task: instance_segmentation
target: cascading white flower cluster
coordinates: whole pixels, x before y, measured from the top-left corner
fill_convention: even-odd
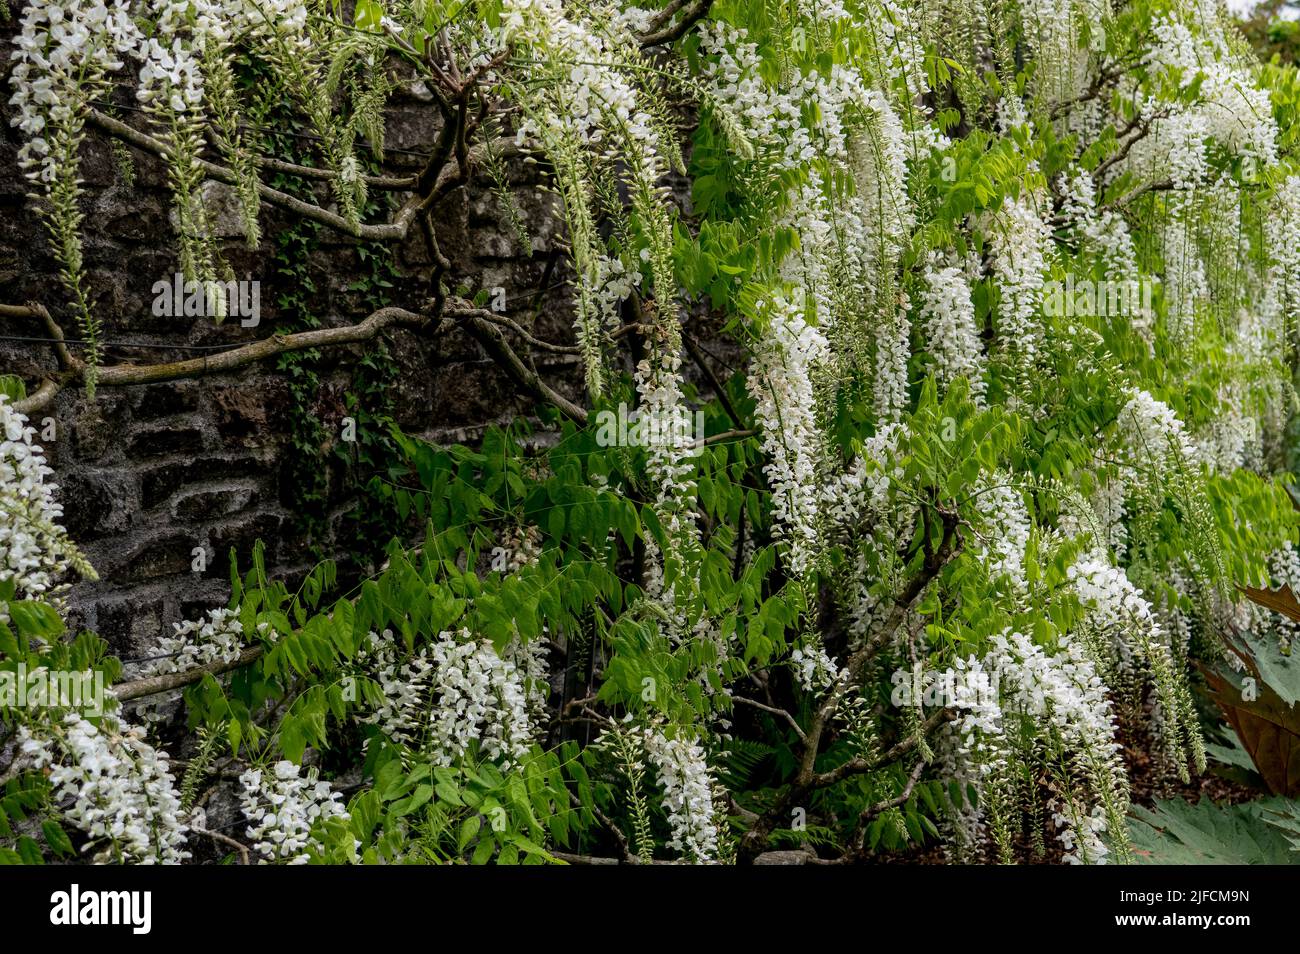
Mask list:
[[[1117,419],[1119,441],[1129,466],[1154,471],[1159,474],[1167,473],[1171,467],[1182,465],[1194,466],[1199,458],[1198,451],[1177,414],[1165,403],[1156,399],[1146,390],[1129,387],[1125,392],[1128,398]]]
[[[1114,669],[1121,682],[1138,674],[1138,667],[1151,685],[1153,709],[1157,717],[1153,721],[1154,734],[1168,759],[1184,775],[1188,758],[1199,767],[1204,761],[1203,745],[1186,682],[1180,675],[1180,654],[1183,648],[1173,644],[1161,625],[1153,607],[1122,570],[1097,555],[1084,556],[1069,567],[1066,576],[1088,613],[1087,626],[1105,642],[1104,647],[1089,645],[1099,666]]]
[[[19,164],[33,178],[48,182],[54,178],[56,164],[63,157],[51,152],[50,134],[57,128],[66,133],[74,129],[75,117],[106,75],[122,68],[126,57],[134,55],[143,38],[132,17],[130,0],[50,0],[26,6],[9,81],[15,90],[9,103],[17,108],[12,123],[20,128],[27,138],[19,150]]]
[[[807,182],[791,189],[783,222],[796,228],[802,245],[781,268],[786,277],[799,280],[822,309],[831,298],[823,282],[838,269],[838,282],[857,285],[855,299],[868,289],[864,282],[890,270],[912,226],[913,216],[907,186],[909,157],[915,153],[916,130],[927,127],[920,107],[914,107],[910,133],[884,92],[871,86],[857,68],[837,63],[826,77],[815,71],[784,76],[779,88],[773,88],[762,78],[759,51],[741,31],[718,22],[702,32],[701,50],[711,57],[703,66],[709,101],[726,116],[737,137],[744,136],[745,149],[781,170],[803,172]],[[851,174],[854,187],[848,194],[828,196],[823,178],[812,161],[830,161]],[[891,60],[901,76],[923,73],[896,42],[885,56],[900,55],[909,61]],[[828,325],[837,318],[837,308],[819,312],[819,320]],[[935,146],[944,141],[936,131],[920,137]]]
[[[307,864],[322,845],[314,833],[317,824],[332,818],[348,820],[350,816],[342,802],[342,795],[327,781],[319,779],[317,769],[311,766],[303,776],[301,765],[282,759],[268,771],[250,767],[239,779],[242,786],[241,809],[249,824],[245,835],[254,841],[253,850],[260,856],[259,863]]]
[[[1184,90],[1199,82],[1198,101],[1191,109],[1201,117],[1204,133],[1226,148],[1263,166],[1277,162],[1277,130],[1268,93],[1257,85],[1245,59],[1231,51],[1214,3],[1202,2],[1193,5],[1183,19],[1163,18],[1154,27],[1155,41],[1147,57],[1148,68],[1176,77]]]
[[[147,744],[143,730],[107,713],[96,725],[73,711],[59,719],[18,725],[18,758],[14,767],[44,772],[53,791],[53,800],[63,820],[86,834],[96,863],[178,864],[189,857],[180,801],[165,753]]]
[[[507,0],[502,9],[500,47],[518,43],[534,52],[551,81],[518,88],[523,115],[516,134],[521,145],[531,139],[540,142],[554,166],[569,233],[571,253],[577,275],[575,328],[584,360],[589,392],[599,395],[603,389],[601,326],[613,322],[617,303],[631,291],[631,283],[619,280],[609,261],[590,208],[591,176],[603,174],[605,166],[628,186],[633,211],[641,221],[642,257],[649,264],[663,347],[654,364],[663,366],[680,357],[675,300],[677,290],[671,266],[672,225],[667,210],[669,191],[661,181],[674,160],[664,154],[673,144],[665,141],[660,123],[623,69],[639,55],[627,32],[616,32],[609,26],[622,16],[615,4],[600,4],[579,11],[565,8],[558,0]]]
[[[488,640],[475,638],[467,631],[443,633],[408,656],[390,630],[380,634],[370,633],[357,662],[377,680],[384,700],[361,721],[377,725],[393,740],[428,752],[437,764],[450,765],[467,754],[474,745],[481,756],[508,766],[525,757],[535,736],[532,715],[536,693],[545,693],[544,670],[535,651],[517,647],[502,657]]]
[[[70,568],[93,580],[94,572],[80,555],[61,526],[62,508],[55,498],[56,485],[46,481],[54,473],[46,463],[42,448],[34,443],[35,429],[27,425],[27,418],[15,411],[6,395],[0,395],[0,583],[13,582],[18,598],[38,598],[50,595],[65,572]]]
[[[1019,365],[1025,368],[1032,365],[1042,343],[1042,328],[1038,318],[1051,244],[1051,235],[1039,212],[1033,194],[1026,193],[1017,198],[1007,197],[993,219],[989,230],[993,251],[993,267],[1000,299],[996,328],[1001,349],[1015,356]]]
[[[1019,592],[1023,592],[1027,586],[1025,566],[1026,551],[1032,530],[1032,523],[1020,488],[1013,484],[997,482],[999,478],[995,475],[990,483],[979,491],[975,498],[975,506],[983,522],[982,533],[984,543],[977,552],[992,578],[1006,577]]]
[[[904,425],[891,423],[884,426],[874,435],[863,442],[861,454],[846,471],[829,484],[823,494],[823,509],[837,529],[852,533],[865,523],[876,527],[878,534],[891,534],[879,524],[888,524],[896,509],[891,483],[902,477],[902,469],[897,459],[899,442],[905,432]],[[905,525],[912,517],[907,512],[901,522]]]
[[[872,4],[864,26],[873,33],[876,49],[882,54],[885,74],[877,78],[878,84],[895,92],[895,105],[901,109],[924,110],[923,99],[930,92],[926,68],[924,39],[929,28],[926,18],[928,11],[925,4],[900,3],[895,0],[881,0]],[[917,154],[917,145],[926,138],[920,131],[928,128],[918,124],[912,134],[914,138],[913,156]]]
[[[140,60],[137,97],[143,104],[161,100],[178,114],[197,109],[203,102],[203,79],[199,57],[209,43],[224,44],[243,33],[302,33],[308,13],[304,0],[44,0],[26,6],[10,81],[15,91],[10,103],[18,108],[13,122],[28,137],[19,152],[19,162],[35,178],[49,181],[55,172],[46,129],[52,123],[66,126],[97,92],[103,77],[122,69],[129,59]],[[139,24],[148,23],[148,34]]]
[[[1163,642],[1158,623],[1153,614],[1151,605],[1131,582],[1123,570],[1093,555],[1079,559],[1067,569],[1067,578],[1082,603],[1090,612],[1089,623],[1110,640],[1116,663],[1124,671],[1133,665],[1134,649],[1131,638],[1137,630],[1142,636]]]
[[[139,74],[138,100],[143,104],[165,103],[173,113],[181,114],[199,107],[203,100],[203,76],[199,60],[208,43],[223,43],[229,39],[228,21],[220,4],[199,0],[150,0],[149,10],[157,32],[145,41],[139,53],[143,61]]]
[[[1063,197],[1062,214],[1071,224],[1083,250],[1101,260],[1107,278],[1119,280],[1137,279],[1139,275],[1136,250],[1127,221],[1122,214],[1110,209],[1098,210],[1095,186],[1091,175],[1079,169],[1074,175],[1060,176],[1060,191]],[[1135,321],[1135,325],[1140,330],[1145,330]]]
[[[1180,418],[1169,406],[1142,389],[1130,387],[1124,390],[1127,400],[1117,418],[1118,469],[1098,486],[1092,505],[1104,529],[1104,543],[1120,558],[1126,553],[1128,544],[1125,520],[1129,514],[1129,496],[1136,491],[1146,492],[1176,475],[1196,470],[1201,456]]]
[[[305,0],[146,0],[147,15],[153,24],[153,34],[143,41],[137,55],[143,60],[139,73],[138,101],[146,105],[162,101],[175,113],[180,114],[200,109],[204,100],[203,57],[210,47],[220,49],[241,35],[264,36],[275,33],[282,37],[291,37],[295,45],[304,48],[310,43],[303,34],[309,12]]]
[[[142,667],[141,677],[185,671],[214,662],[230,663],[238,659],[244,647],[244,629],[237,612],[226,608],[208,610],[206,620],[188,620],[174,624],[174,635],[162,638],[150,653],[160,658],[152,659]]]
[[[1174,190],[1171,202],[1172,217],[1185,232],[1192,217],[1189,204],[1196,202],[1191,190],[1204,183],[1210,172],[1208,148],[1212,142],[1241,158],[1248,173],[1276,163],[1278,132],[1268,93],[1255,82],[1256,64],[1232,46],[1214,0],[1200,0],[1156,21],[1145,65],[1152,77],[1171,83],[1186,96],[1196,95],[1189,103],[1150,98],[1138,103],[1142,121],[1151,134],[1134,140],[1126,158],[1107,173],[1107,184],[1123,174],[1133,176],[1138,182],[1151,183],[1154,177],[1167,177]],[[1178,263],[1187,253],[1176,251]]]
[[[1057,837],[1065,851],[1061,859],[1068,864],[1104,864],[1109,851],[1101,836],[1107,829],[1108,825],[1104,810],[1100,805],[1094,806],[1089,814],[1071,813],[1069,807],[1055,802],[1049,806],[1053,810],[1052,821],[1058,832]]]
[[[174,634],[160,639],[157,645],[151,648],[149,656],[138,668],[137,678],[187,671],[211,663],[233,663],[239,658],[245,646],[245,633],[237,612],[223,607],[208,611],[206,620],[189,620],[174,624]],[[143,706],[143,717],[150,721],[162,719],[168,705],[181,697],[181,689],[149,697]],[[260,629],[265,633],[270,626],[263,622]]]
[[[1013,688],[1012,701],[1018,711],[1028,714],[1045,715],[1069,745],[1088,750],[1098,745],[1107,755],[1113,755],[1120,748],[1114,740],[1114,719],[1104,686],[1082,647],[1069,640],[1063,640],[1058,654],[1050,656],[1027,636],[1018,632],[993,639],[992,658],[996,660],[1005,685],[1008,679]]]
[[[972,396],[978,403],[982,402],[986,390],[984,353],[978,332],[970,283],[964,269],[952,263],[936,252],[931,255],[922,274],[924,289],[921,295],[919,313],[926,338],[928,350],[934,359],[933,374],[940,385],[947,387],[956,378],[965,377],[969,383]]]
[[[853,208],[846,209],[838,228],[832,224],[832,214],[821,174],[812,168],[805,184],[792,191],[781,220],[782,225],[793,230],[799,237],[799,247],[786,256],[779,265],[782,280],[803,288],[807,299],[814,304],[819,319],[834,322],[843,307],[836,294],[836,272],[842,269],[861,271],[870,253],[859,241],[866,235],[864,223],[853,216]],[[841,258],[849,258],[841,265]]]
[[[815,118],[821,125],[809,130],[804,120],[804,103],[810,101],[820,101],[821,78],[816,75],[796,75],[789,77],[781,89],[773,89],[761,76],[762,60],[756,43],[748,42],[746,32],[719,21],[708,25],[701,30],[701,52],[710,58],[704,63],[702,80],[708,84],[709,101],[728,118],[735,135],[744,137],[744,146],[738,152],[754,152],[784,168],[792,170],[803,166],[819,153],[814,141],[825,128],[828,140],[843,143],[838,112],[818,110]]]
[[[905,299],[899,307],[881,319],[876,335],[875,378],[873,385],[873,406],[877,420],[883,423],[900,423],[908,402],[908,367],[910,355],[911,327],[907,312],[907,303]]]
[[[1222,473],[1229,473],[1241,467],[1255,468],[1263,462],[1263,429],[1261,418],[1267,420],[1266,414],[1255,415],[1251,413],[1249,400],[1253,397],[1244,386],[1225,384],[1219,388],[1217,396],[1222,414],[1201,428],[1194,439],[1197,458],[1205,461],[1212,469]],[[1274,430],[1279,431],[1286,424],[1284,420],[1278,422]]]
[[[877,260],[877,267],[892,267],[915,221],[907,188],[909,147],[907,135],[900,119],[884,95],[878,90],[864,88],[860,77],[856,72],[837,67],[830,81],[837,89],[841,83],[853,93],[849,100],[868,116],[864,132],[851,136],[847,144],[847,157],[863,208],[861,218],[871,229],[872,245],[866,250]]]
[[[829,347],[818,329],[808,324],[798,305],[778,297],[768,309],[769,321],[768,331],[751,366],[747,386],[756,403],[756,418],[762,427],[766,463],[764,468],[773,496],[773,536],[787,544],[792,572],[799,576],[809,569],[817,553],[819,441],[813,380],[819,365],[829,359]]]
[[[634,379],[640,400],[637,413],[642,433],[654,436],[647,444],[647,469],[658,498],[673,522],[668,535],[676,540],[692,534],[693,515],[672,505],[693,492],[694,487],[692,458],[698,453],[697,442],[704,437],[694,433],[694,418],[682,395],[681,357],[663,355],[657,360],[648,357],[637,364]]]
[[[1103,23],[1099,14],[1109,13],[1106,3],[1083,3],[1078,5],[1089,9],[1077,11],[1073,0],[1023,0],[1019,5],[1026,41],[1036,61],[1036,78],[1040,91],[1051,102],[1066,101],[1080,93],[1086,83],[1089,49],[1080,43],[1075,16],[1090,15],[1098,18],[1091,24],[1094,30],[1101,31]]]
[[[691,628],[684,626],[678,599],[688,600],[695,594],[691,586],[677,586],[683,572],[699,549],[700,540],[693,501],[695,490],[695,458],[704,435],[695,433],[693,418],[682,394],[681,360],[677,352],[660,346],[651,356],[639,362],[633,375],[640,401],[637,412],[641,432],[656,435],[647,445],[646,470],[653,486],[655,510],[666,537],[666,551],[661,553],[655,540],[646,540],[646,593],[663,609],[670,637],[680,640]],[[675,571],[672,582],[666,582],[669,561]]]
[[[657,166],[656,147],[658,136],[653,119],[641,106],[635,88],[617,71],[613,39],[586,22],[570,18],[560,0],[507,0],[502,9],[502,41],[519,42],[549,52],[566,67],[568,75],[564,93],[566,112],[553,111],[539,118],[527,119],[519,129],[520,141],[539,134],[538,122],[551,124],[587,143],[606,145],[615,128],[625,125],[628,135],[644,140],[646,147],[638,158]],[[658,178],[657,169],[651,169],[651,182]]]
[[[714,815],[713,779],[701,745],[698,741],[681,735],[669,736],[656,726],[645,730],[645,751],[656,770],[663,792],[663,804],[671,830],[668,846],[693,863],[708,863],[716,858],[718,847],[718,831]]]
[[[805,692],[821,692],[832,686],[839,676],[839,668],[834,659],[829,656],[823,646],[817,640],[810,640],[793,649],[790,656],[796,680]]]
[[[896,290],[895,269],[915,220],[907,187],[909,157],[944,140],[926,122],[924,109],[899,103],[912,117],[910,133],[884,91],[872,87],[857,68],[836,63],[825,77],[819,72],[791,72],[775,90],[762,81],[756,47],[744,42],[744,33],[719,25],[704,34],[703,48],[718,59],[704,68],[711,83],[710,97],[751,151],[780,171],[799,171],[800,183],[789,188],[781,224],[797,233],[798,243],[780,264],[781,277],[801,291],[825,337],[843,342],[835,351],[842,361],[872,368],[875,406],[880,421],[898,421],[906,404],[911,327]],[[897,42],[891,47],[902,59],[881,51],[889,75],[876,78],[881,82],[920,73]],[[897,41],[891,26],[882,21],[882,31]],[[825,162],[841,174],[823,176]]]
[[[1272,212],[1264,221],[1265,243],[1269,265],[1267,278],[1264,310],[1282,325],[1276,329],[1281,343],[1292,350],[1300,344],[1300,256],[1300,175],[1289,175],[1276,189]]]
[[[634,370],[642,429],[657,436],[648,445],[648,470],[655,489],[655,510],[667,535],[667,553],[648,547],[646,590],[675,620],[679,615],[678,598],[692,596],[664,583],[666,562],[682,569],[699,546],[693,513],[695,445],[704,437],[692,431],[693,416],[682,394],[680,318],[672,259],[673,228],[669,211],[671,193],[662,180],[670,167],[680,167],[680,158],[666,154],[674,145],[662,131],[665,127],[626,73],[639,65],[640,52],[625,28],[647,18],[606,3],[581,10],[567,9],[557,0],[507,0],[502,11],[500,43],[522,45],[533,51],[551,81],[517,88],[523,118],[518,128],[518,141],[538,140],[552,162],[568,228],[572,261],[577,274],[575,327],[590,394],[601,395],[604,385],[602,334],[620,323],[617,305],[641,285],[641,276],[608,255],[590,206],[593,176],[613,175],[628,189],[631,209],[638,221],[636,254],[647,264],[654,298],[643,306],[654,321],[646,356]]]
[[[821,507],[828,520],[828,532],[851,543],[857,550],[851,573],[852,597],[849,601],[851,615],[850,634],[855,640],[864,637],[892,602],[886,595],[892,593],[894,567],[891,562],[899,544],[915,519],[916,503],[905,494],[896,493],[904,473],[899,458],[899,446],[906,433],[904,424],[887,424],[873,436],[862,442],[861,455],[841,474],[830,480],[822,493]]]
[[[1210,297],[1204,262],[1191,227],[1185,215],[1175,214],[1166,224],[1163,235],[1163,246],[1165,262],[1165,275],[1166,325],[1171,340],[1181,347],[1186,347],[1193,341],[1198,304]]]
[[[1064,796],[1065,810],[1057,812],[1071,822],[1074,831],[1066,850],[1079,846],[1066,861],[1104,863],[1106,855],[1084,831],[1095,835],[1109,827],[1120,828],[1127,804],[1127,780],[1119,760],[1114,718],[1104,685],[1084,648],[1064,638],[1057,653],[1050,655],[1023,633],[1007,632],[995,636],[984,658],[970,657],[945,675],[945,682],[958,688],[952,701],[959,718],[946,729],[945,760],[981,792],[980,806],[964,805],[963,813],[999,811],[1009,762],[1027,757],[1042,758]],[[1031,725],[1040,743],[1050,746],[1049,751],[1023,752],[1013,727],[1022,721]],[[967,816],[962,823],[971,835],[979,831],[979,819]],[[1087,797],[1094,807],[1083,811],[1078,804]]]
[[[429,658],[429,647],[423,646],[406,659],[399,650],[399,642],[391,630],[385,629],[382,634],[371,631],[358,652],[355,663],[378,683],[382,699],[372,710],[359,717],[360,723],[376,725],[393,742],[416,747],[426,725],[426,699],[434,667]]]

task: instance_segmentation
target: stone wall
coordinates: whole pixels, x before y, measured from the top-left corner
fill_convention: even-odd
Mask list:
[[[135,388],[101,389],[94,401],[69,388],[32,424],[53,424],[53,439],[43,441],[60,487],[68,528],[101,574],[99,584],[78,583],[71,595],[74,621],[105,636],[120,654],[134,656],[175,623],[228,600],[228,550],[234,546],[246,562],[255,539],[264,540],[273,571],[292,578],[314,562],[313,552],[295,528],[293,489],[284,485],[291,407],[287,383],[270,363],[238,373]],[[209,319],[154,317],[152,285],[176,272],[175,243],[163,170],[159,162],[133,151],[134,183],[127,183],[104,137],[91,132],[84,146],[86,272],[91,295],[104,326],[105,363],[171,361],[262,337],[279,325],[302,330],[278,305],[273,236],[288,221],[276,210],[264,209],[262,247],[244,248],[225,186],[207,186],[227,258],[239,278],[261,281],[261,324],[251,330]],[[456,330],[431,340],[401,329],[389,337],[389,351],[399,368],[392,396],[399,425],[434,440],[473,441],[488,424],[531,412],[530,405],[471,339]],[[521,165],[514,170],[533,248],[522,249],[487,182],[477,182],[448,201],[437,216],[440,247],[453,263],[450,287],[505,288],[508,310],[521,318],[537,310],[536,296],[554,249],[554,219],[542,193],[527,188],[536,167]],[[6,105],[0,107],[0,303],[42,302],[75,338],[43,225],[15,162],[19,138]],[[376,306],[349,288],[364,271],[354,241],[321,228],[312,266],[311,310],[328,326],[357,322]],[[387,122],[391,164],[415,164],[436,133],[436,113],[426,92],[415,86],[396,101]],[[38,322],[0,319],[0,371],[34,381],[55,362],[47,345],[10,339],[46,334]],[[363,346],[331,351],[312,408],[331,434],[340,433],[343,398]],[[396,250],[396,266],[404,276],[390,292],[394,304],[412,305],[427,295],[428,260],[418,234]],[[567,338],[571,317],[559,267],[540,301],[538,334],[556,340]],[[8,100],[9,51],[21,4],[8,0],[12,16],[0,26],[0,103]],[[330,466],[330,511],[336,516],[348,508],[358,475]],[[573,365],[539,358],[539,368],[575,397],[577,382]],[[196,546],[207,554],[206,571],[191,569]],[[119,92],[124,119],[131,101]]]

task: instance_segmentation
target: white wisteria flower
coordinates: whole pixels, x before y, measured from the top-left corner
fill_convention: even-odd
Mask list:
[[[342,802],[342,796],[328,781],[320,780],[316,767],[308,768],[304,776],[301,765],[282,759],[268,771],[252,767],[241,775],[239,780],[243,789],[240,800],[242,813],[250,824],[245,833],[252,841],[260,863],[308,864],[321,847],[316,830],[318,823],[333,818],[345,821],[350,817]]]

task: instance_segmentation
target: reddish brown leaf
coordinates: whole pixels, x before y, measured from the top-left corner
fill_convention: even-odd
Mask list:
[[[1292,797],[1300,797],[1300,711],[1288,705],[1263,682],[1257,684],[1257,698],[1245,701],[1233,681],[1221,672],[1202,667],[1215,702],[1224,713],[1272,793]]]
[[[1300,622],[1300,603],[1287,584],[1276,590],[1272,590],[1249,587],[1238,587],[1247,597],[1257,604],[1286,616],[1295,622]]]

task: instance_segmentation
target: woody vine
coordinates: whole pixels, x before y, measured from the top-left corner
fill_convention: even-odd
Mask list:
[[[1293,624],[1246,596],[1300,585],[1286,463],[1300,300],[1300,208],[1293,67],[1262,64],[1213,0],[674,0],[653,8],[540,0],[60,0],[26,5],[10,74],[22,155],[63,282],[45,301],[0,305],[0,318],[40,323],[58,367],[0,405],[0,666],[105,672],[117,704],[94,718],[69,707],[0,707],[0,856],[24,862],[71,854],[106,862],[181,862],[216,852],[244,862],[749,862],[784,848],[812,863],[854,864],[937,842],[951,860],[1131,861],[1130,780],[1121,726],[1174,778],[1204,774],[1218,719],[1203,697],[1203,669],[1238,685],[1253,663],[1241,640],[1286,656]],[[64,532],[49,470],[25,420],[72,388],[98,392],[247,367],[295,352],[382,339],[394,327],[470,336],[538,406],[554,440],[524,444],[517,428],[490,431],[479,447],[436,447],[391,429],[409,472],[387,498],[420,531],[391,541],[374,576],[345,588],[328,562],[291,589],[262,565],[232,567],[232,601],[160,638],[156,659],[124,668],[94,634],[64,632],[66,591],[93,572]],[[179,270],[202,288],[228,279],[201,186],[211,180],[232,187],[248,243],[258,245],[263,205],[371,244],[422,236],[430,262],[418,310],[382,305],[349,325],[283,333],[198,359],[158,364],[106,364],[83,260],[79,144],[92,134],[166,164]],[[556,341],[463,295],[437,237],[439,208],[483,172],[505,184],[509,162],[538,162],[564,237],[573,336]],[[415,174],[385,172],[384,105],[401,82],[429,89],[438,130]],[[310,163],[281,158],[252,132],[239,78],[258,70],[312,133]],[[580,359],[581,398],[536,370],[540,352]],[[609,440],[596,419],[622,404],[653,439]],[[726,336],[746,357],[730,369],[708,352],[706,336]],[[227,826],[210,817],[234,778],[239,815]],[[1102,309],[1111,284],[1147,292]],[[142,113],[111,108],[125,84]]]

